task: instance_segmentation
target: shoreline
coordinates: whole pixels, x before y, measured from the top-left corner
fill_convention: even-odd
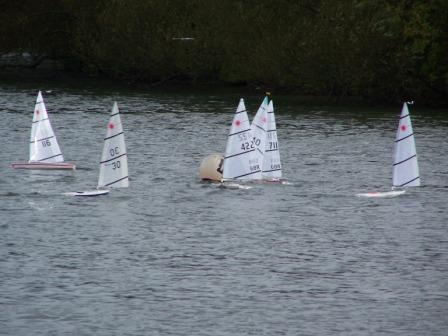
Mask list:
[[[62,60],[51,59],[41,56],[40,62],[32,63],[19,59],[14,63],[7,64],[0,62],[0,84],[26,86],[36,84],[54,84],[62,87],[85,88],[100,88],[128,91],[182,92],[189,93],[193,91],[206,92],[217,94],[233,95],[237,92],[243,96],[264,96],[266,92],[271,92],[273,96],[294,97],[300,105],[354,106],[377,107],[392,107],[402,103],[401,101],[383,101],[370,98],[355,96],[306,95],[302,93],[300,89],[292,87],[269,87],[252,83],[232,83],[216,80],[179,78],[171,78],[153,83],[132,78],[113,78],[102,75],[90,75],[86,73],[69,69]],[[426,108],[447,109],[448,102],[438,101],[439,102],[423,103],[415,102],[421,107]]]

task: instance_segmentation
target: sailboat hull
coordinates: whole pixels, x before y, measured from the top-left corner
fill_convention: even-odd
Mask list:
[[[387,198],[399,196],[405,193],[407,191],[403,190],[391,190],[393,191],[381,192],[376,192],[362,193],[355,195],[359,197],[376,198]]]
[[[74,192],[70,192],[64,193],[64,195],[69,196],[76,196],[91,197],[103,195],[105,195],[109,193],[109,190],[105,190],[105,189],[103,190],[96,190],[86,191]]]
[[[64,162],[44,163],[46,162],[27,162],[25,163],[13,163],[12,162],[11,167],[15,169],[19,169],[40,170],[75,170],[76,168],[75,164]]]

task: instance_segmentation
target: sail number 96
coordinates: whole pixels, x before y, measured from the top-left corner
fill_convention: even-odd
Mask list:
[[[47,140],[44,140],[41,142],[43,147],[50,147],[51,145],[51,143],[49,139],[45,139]]]

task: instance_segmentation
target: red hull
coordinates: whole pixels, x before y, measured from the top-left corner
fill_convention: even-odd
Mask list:
[[[11,164],[12,168],[17,169],[23,169],[44,170],[75,170],[76,166],[75,165],[71,163],[62,162],[54,163],[34,162],[31,162],[27,163],[13,163]]]

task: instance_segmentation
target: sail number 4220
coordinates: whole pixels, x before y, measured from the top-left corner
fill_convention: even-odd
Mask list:
[[[248,142],[243,142],[241,145],[241,150],[245,151],[256,148],[255,147],[255,146],[259,146],[261,142],[261,140],[256,138]]]

